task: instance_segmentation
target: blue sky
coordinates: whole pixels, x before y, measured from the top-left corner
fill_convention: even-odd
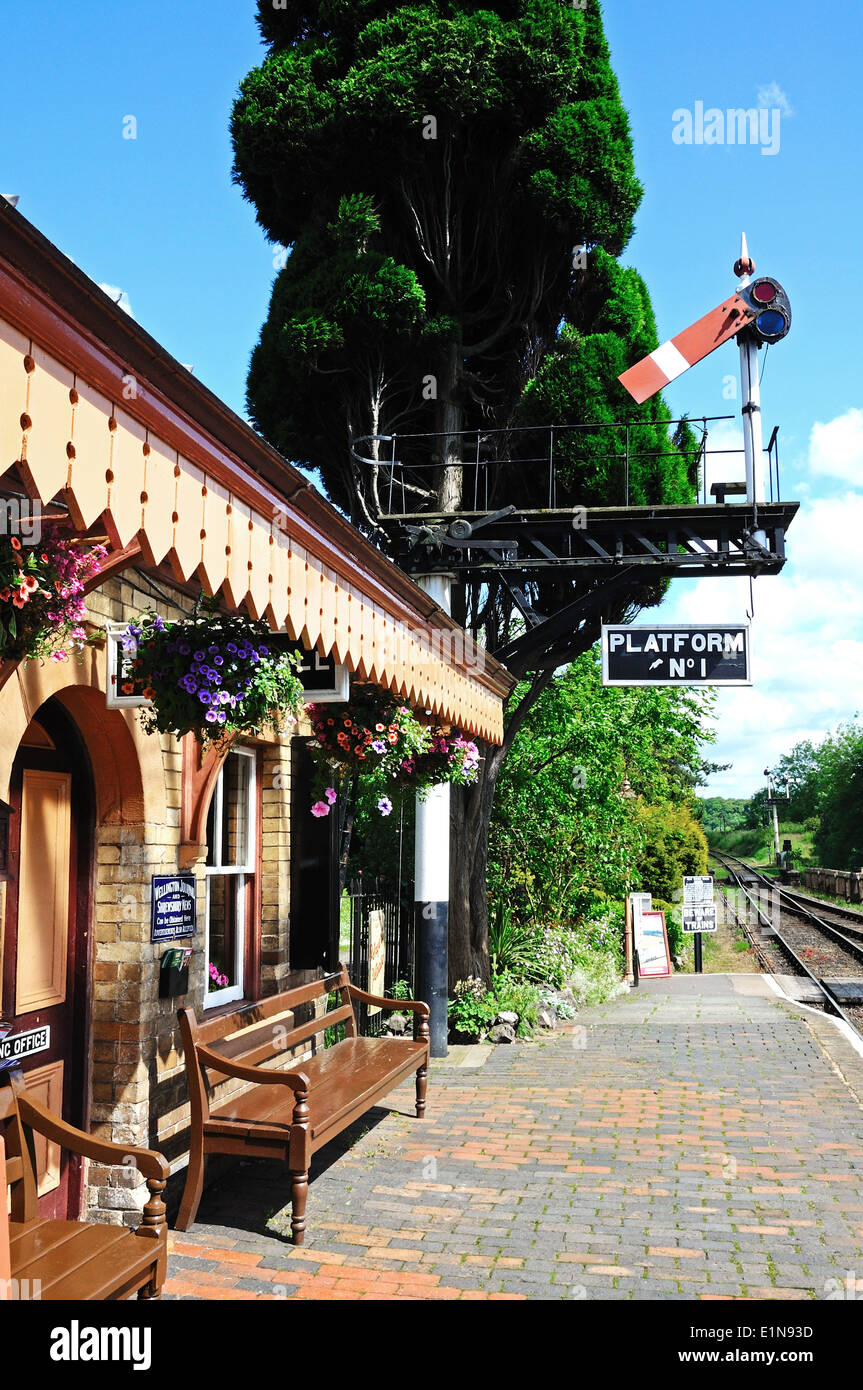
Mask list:
[[[719,739],[712,756],[735,765],[710,784],[715,794],[746,795],[760,785],[762,768],[800,737],[815,737],[862,706],[863,632],[858,536],[863,532],[863,406],[858,339],[863,280],[859,241],[863,194],[856,172],[862,100],[859,74],[861,22],[852,8],[833,0],[813,6],[771,0],[708,6],[673,0],[650,6],[631,0],[605,0],[606,31],[632,129],[644,198],[626,259],[646,277],[663,339],[719,303],[735,283],[731,268],[744,228],[759,272],[774,273],[789,291],[794,317],[792,332],[769,353],[762,384],[765,430],[781,425],[783,496],[801,499],[802,508],[788,535],[789,562],[781,577],[756,583],[753,643],[756,686],[720,694]],[[73,6],[8,6],[3,19],[4,81],[0,90],[0,191],[20,195],[20,210],[96,281],[124,291],[137,320],[240,414],[248,359],[267,310],[274,254],[230,177],[229,113],[238,82],[262,55],[251,0],[147,0],[138,7],[80,0]],[[759,146],[674,144],[673,114],[700,101],[708,108],[764,106],[781,110],[778,151],[765,155]],[[674,413],[721,415],[740,409],[723,394],[737,367],[736,349],[728,344],[666,392]],[[749,587],[730,581],[677,582],[662,612],[670,622],[742,619]],[[136,121],[136,139],[122,138],[129,118]]]

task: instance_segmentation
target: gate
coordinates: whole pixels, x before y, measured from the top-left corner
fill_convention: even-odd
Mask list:
[[[350,884],[350,931],[351,941],[349,971],[352,983],[366,992],[389,995],[399,980],[407,983],[409,997],[413,997],[413,884],[402,884],[401,890],[366,884],[359,876]],[[375,1036],[381,1034],[387,1015],[382,1011],[357,1001],[356,1012],[359,1033],[364,1036]]]

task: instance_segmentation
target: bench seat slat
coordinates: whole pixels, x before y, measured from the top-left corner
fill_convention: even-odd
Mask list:
[[[425,1051],[425,1044],[407,1041],[366,1038],[347,1039],[303,1062],[302,1066],[310,1080],[310,1124],[313,1139],[336,1122],[342,1114],[382,1086],[386,1087],[402,1072],[407,1075],[416,1070]],[[207,1133],[233,1133],[241,1128],[254,1135],[260,1125],[273,1126],[273,1138],[282,1130],[288,1139],[295,1099],[292,1091],[277,1092],[261,1086],[232,1097],[213,1109],[204,1127]]]
[[[122,1291],[127,1280],[132,1283],[152,1265],[154,1253],[151,1243],[137,1237],[126,1228],[48,1221],[40,1229],[45,1247],[39,1255],[19,1264],[15,1255],[21,1244],[16,1239],[16,1223],[12,1223],[12,1271],[15,1278],[40,1281],[42,1298],[82,1300],[106,1299],[119,1283]],[[53,1233],[56,1242],[50,1244]]]
[[[132,1236],[126,1227],[47,1221],[39,1230],[39,1253],[31,1251],[22,1258],[17,1253],[15,1238],[16,1223],[12,1223],[12,1253],[13,1273],[20,1278],[39,1278],[42,1282],[44,1296],[58,1279],[73,1273],[81,1266],[96,1258],[102,1258],[111,1247],[119,1242],[125,1243]]]

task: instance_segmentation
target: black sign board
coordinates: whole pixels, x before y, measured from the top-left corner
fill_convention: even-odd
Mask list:
[[[0,1039],[0,1069],[8,1069],[10,1065],[15,1067],[24,1058],[48,1049],[50,1045],[50,1025],[46,1025],[19,1033],[11,1033]]]
[[[178,874],[152,877],[152,897],[151,942],[166,941],[195,934],[196,928],[196,883],[194,874]]]
[[[321,657],[317,651],[308,651],[300,643],[281,636],[278,644],[283,650],[294,652],[301,658],[296,670],[310,701],[320,703],[348,701],[349,696],[349,674],[346,667],[338,664],[333,656]]]
[[[632,686],[669,685],[733,686],[750,685],[749,626],[677,625],[656,626],[602,625],[602,685]]]

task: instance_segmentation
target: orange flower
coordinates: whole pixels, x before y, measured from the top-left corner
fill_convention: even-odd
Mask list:
[[[3,588],[5,589],[0,590],[0,600],[4,601],[8,601],[11,596],[11,589],[8,587]]]
[[[13,549],[17,551],[21,551],[21,544],[17,537],[10,537],[10,543]]]
[[[131,682],[123,682],[121,686],[121,690],[123,694],[130,695],[134,693],[134,684]]]
[[[384,732],[385,727],[382,723],[378,723],[374,726],[377,732]]]
[[[143,689],[143,694],[144,698],[152,700],[156,698],[156,691],[151,687],[148,686]]]
[[[14,606],[19,609],[23,608],[28,600],[27,600],[26,596],[22,598],[20,595],[15,595],[12,600]]]
[[[393,744],[397,742],[397,733],[389,733],[388,736],[388,743]]]
[[[23,580],[23,584],[29,592],[35,591],[38,587],[38,580],[33,576],[28,576]]]

